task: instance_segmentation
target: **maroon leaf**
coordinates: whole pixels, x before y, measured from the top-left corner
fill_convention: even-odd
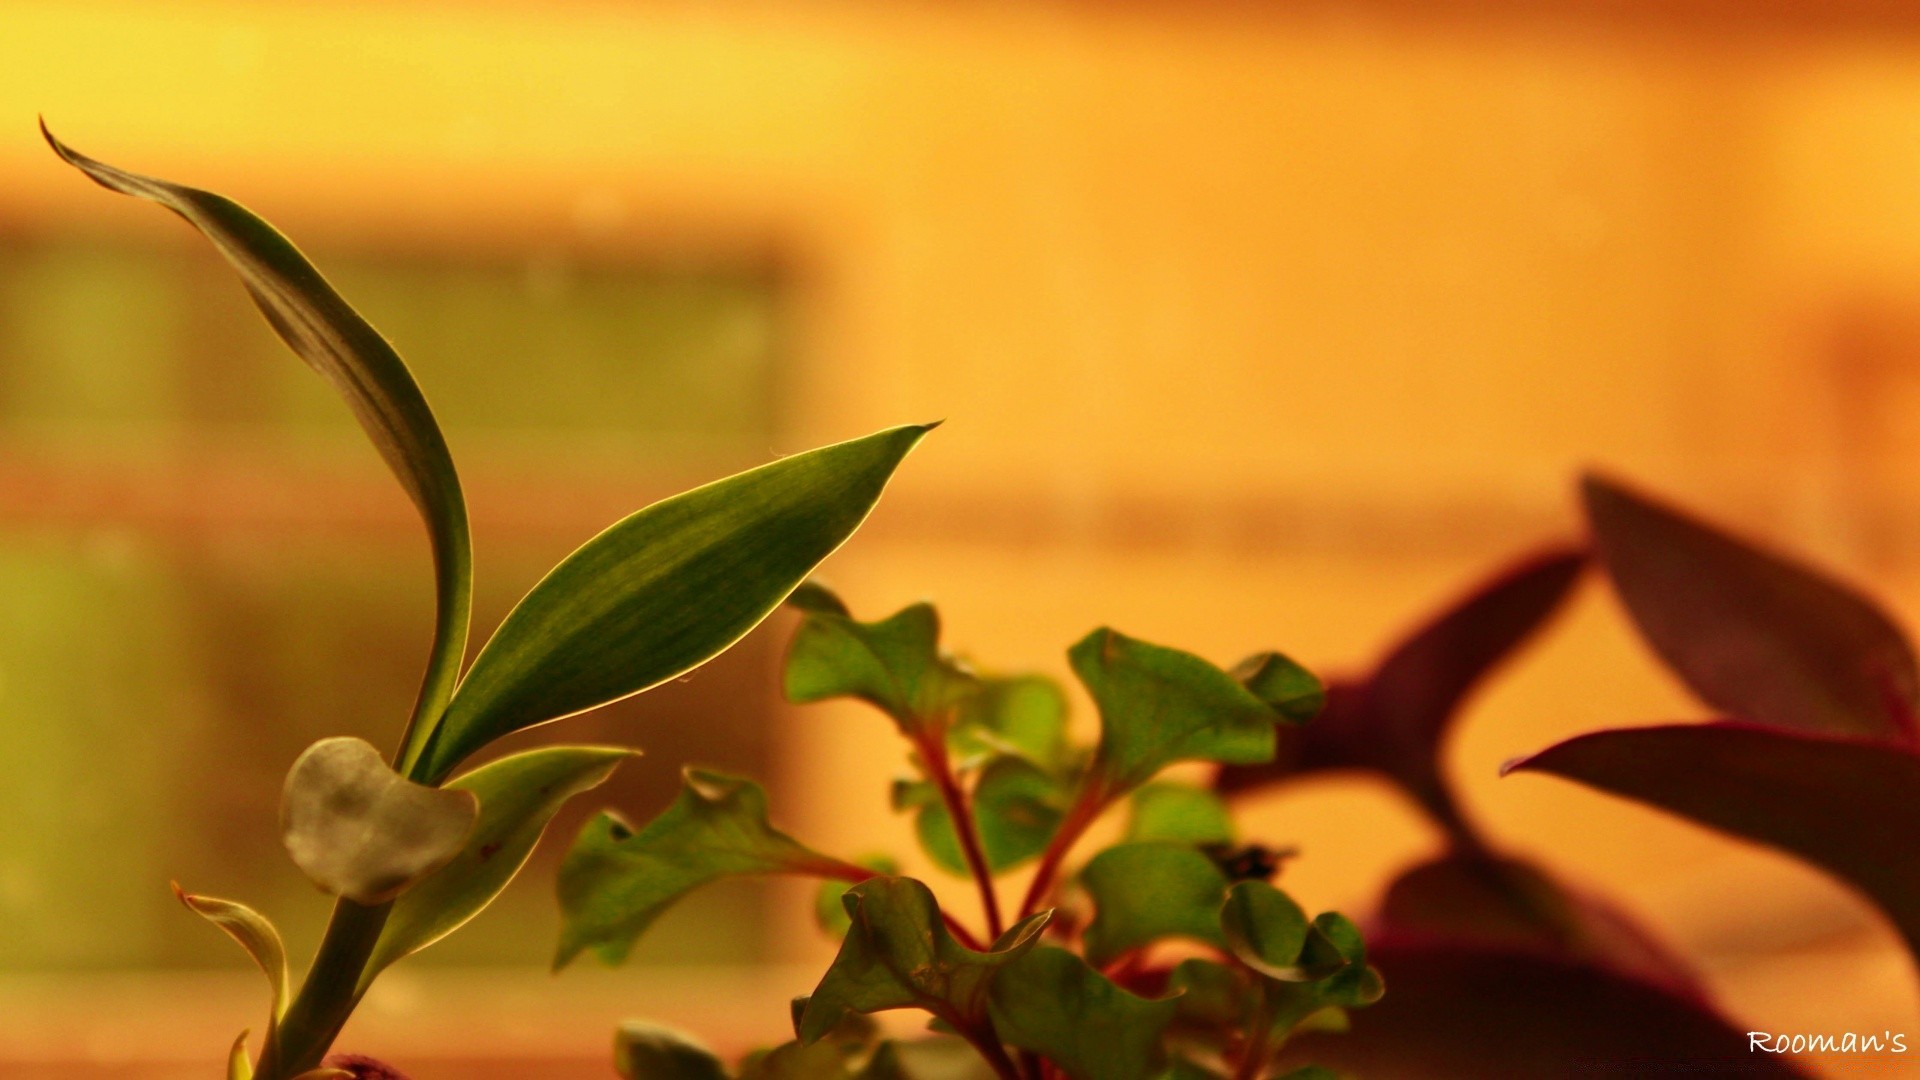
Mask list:
[[[1920,676],[1908,641],[1883,611],[1856,591],[1793,561],[1765,551],[1609,481],[1589,475],[1582,488],[1597,550],[1626,608],[1652,647],[1705,702],[1735,717],[1797,730],[1916,739],[1915,716],[1920,710]]]
[[[1784,850],[1826,869],[1868,895],[1888,914],[1916,956],[1920,956],[1920,860],[1914,856],[1915,839],[1920,836],[1920,756],[1903,744],[1852,737],[1798,734],[1740,721],[1600,731],[1578,736],[1508,765],[1502,770],[1546,772],[1650,804],[1726,832]]]
[[[1388,992],[1378,1004],[1350,1015],[1351,1030],[1343,1034],[1302,1034],[1289,1042],[1283,1064],[1320,1063],[1377,1080],[1525,1080],[1571,1076],[1685,1075],[1691,1077],[1793,1078],[1806,1076],[1788,1058],[1749,1049],[1749,1038],[1700,1001],[1620,973],[1562,958],[1455,943],[1406,942],[1387,939],[1369,943],[1369,958],[1382,972]]]
[[[1483,584],[1397,644],[1365,680],[1330,682],[1325,710],[1302,728],[1282,732],[1283,747],[1272,763],[1254,766],[1231,766],[1221,769],[1215,784],[1223,794],[1237,795],[1306,772],[1334,769],[1367,769],[1392,777],[1459,841],[1471,835],[1439,771],[1439,749],[1453,718],[1472,691],[1544,625],[1572,589],[1586,558],[1581,551],[1557,549],[1523,560]]]
[[[1448,854],[1417,865],[1399,875],[1388,888],[1371,932],[1406,940],[1443,941],[1511,951],[1528,951],[1601,966],[1655,983],[1685,997],[1704,998],[1706,994],[1693,969],[1621,911],[1595,895],[1570,888],[1527,861],[1481,851]]]

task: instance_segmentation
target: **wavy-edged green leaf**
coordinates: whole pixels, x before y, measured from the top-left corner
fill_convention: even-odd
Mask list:
[[[337,390],[421,513],[431,538],[438,595],[435,638],[402,767],[411,762],[451,693],[466,644],[471,602],[472,555],[464,496],[445,439],[410,371],[388,342],[347,303],[290,241],[262,219],[224,196],[126,171],[79,154],[56,139],[42,123],[43,136],[58,155],[104,188],[159,203],[199,230],[235,270],[256,305],[286,344]]]
[[[554,968],[562,968],[589,948],[610,964],[623,961],[639,937],[667,908],[697,887],[729,875],[783,873],[856,880],[869,876],[866,870],[816,852],[769,825],[765,790],[751,781],[716,772],[689,768],[684,771],[684,787],[673,805],[637,832],[612,814],[603,812],[587,824],[564,861],[557,881],[564,923]]]
[[[1920,836],[1920,755],[1900,745],[1865,739],[1806,734],[1743,723],[1725,722],[1597,731],[1577,736],[1507,765],[1505,769],[1548,773],[1648,804],[1742,838],[1779,848],[1821,867],[1862,891],[1886,912],[1916,957],[1920,957],[1920,862],[1913,854],[1914,837]]]
[[[414,773],[437,780],[475,750],[509,733],[606,704],[678,677],[731,646],[764,618],[866,519],[902,458],[932,427],[904,426],[784,458],[655,503],[610,527],[562,561],[520,601],[473,661]]]
[[[560,746],[531,750],[499,759],[451,781],[446,790],[469,792],[479,800],[479,817],[462,850],[446,865],[402,895],[395,904],[360,979],[363,991],[383,968],[442,939],[481,912],[503,890],[524,865],[549,822],[568,800],[603,783],[621,762],[638,753],[630,749],[586,746]]]
[[[1271,707],[1284,719],[1295,724],[1304,724],[1313,719],[1325,705],[1326,697],[1325,687],[1317,676],[1285,655],[1274,651],[1267,651],[1250,656],[1234,667],[1232,673],[1248,690]]]
[[[829,879],[821,882],[815,894],[815,921],[825,933],[836,938],[844,934],[850,925],[843,898],[846,892],[854,883],[841,880]],[[886,855],[873,855],[853,860],[855,864],[881,876],[896,876],[900,873],[897,861]]]
[[[1057,829],[1071,800],[1071,792],[1060,780],[1022,757],[1002,756],[991,759],[979,772],[970,801],[988,868],[996,872],[1013,867],[1042,853]],[[934,784],[926,781],[899,781],[894,788],[894,808],[915,811],[916,834],[923,848],[938,866],[960,876],[969,873],[951,815]]]
[[[720,1060],[703,1042],[688,1034],[668,1026],[638,1021],[626,1021],[617,1028],[614,1042],[616,1071],[626,1080],[730,1080],[728,1072]]]
[[[1708,703],[1740,719],[1810,732],[1898,739],[1911,744],[1920,737],[1920,675],[1911,646],[1893,621],[1868,598],[1811,568],[1770,553],[1617,484],[1591,475],[1582,483],[1586,509],[1609,579],[1648,642],[1687,684]]]
[[[1093,697],[1100,715],[1101,741],[1093,764],[1094,776],[1106,798],[1114,798],[1146,782],[1167,765],[1186,759],[1245,764],[1264,762],[1274,757],[1279,714],[1225,671],[1190,653],[1133,639],[1109,629],[1095,630],[1069,650],[1070,665]]]
[[[414,783],[396,773],[373,746],[358,738],[336,737],[314,743],[297,759],[286,780],[280,814],[283,844],[295,863],[324,891],[370,906],[388,902],[459,855],[478,817],[478,801],[471,792],[443,790]]]
[[[272,994],[272,1015],[276,1021],[283,1013],[289,994],[289,972],[284,946],[276,927],[268,918],[242,903],[208,896],[190,894],[173,884],[175,895],[187,908],[204,918],[229,936],[245,950],[268,979]]]
[[[1104,850],[1088,862],[1080,880],[1095,904],[1096,914],[1085,930],[1087,960],[1102,968],[1123,953],[1168,938],[1184,938],[1221,945],[1221,907],[1226,900],[1229,882],[1214,862],[1190,845],[1173,842],[1126,843]]]
[[[908,737],[925,736],[933,725],[948,725],[962,701],[977,690],[974,679],[939,649],[940,621],[932,604],[916,603],[880,621],[860,622],[818,598],[827,592],[816,584],[810,586],[805,616],[790,642],[784,673],[784,691],[789,702],[809,703],[841,697],[859,698],[888,714]]]
[[[1049,772],[1061,772],[1068,755],[1067,731],[1068,707],[1064,691],[1053,679],[1040,675],[976,676],[976,691],[962,701],[953,740],[963,764],[1004,755],[1016,755]]]
[[[1219,926],[1229,952],[1244,965],[1268,979],[1290,983],[1308,983],[1327,978],[1356,962],[1364,963],[1364,947],[1357,932],[1346,919],[1331,912],[1312,921],[1286,893],[1260,880],[1237,882],[1228,891],[1226,902],[1219,910]]]
[[[1152,782],[1133,792],[1125,838],[1130,841],[1175,841],[1196,844],[1231,844],[1236,836],[1231,818],[1223,799],[1207,789],[1174,782]]]
[[[1033,947],[1051,912],[1035,915],[1010,928],[986,953],[969,950],[951,938],[933,894],[922,882],[906,877],[875,877],[848,890],[844,901],[852,923],[835,959],[808,1001],[796,1024],[796,1035],[804,1042],[816,1042],[851,1013],[869,1013],[904,1008],[921,1008],[961,1033],[978,1032],[987,1013],[987,995],[995,973]]]
[[[1065,949],[1041,945],[1018,958],[993,980],[989,996],[994,1029],[1006,1043],[1042,1055],[1075,1080],[1149,1080],[1164,1066],[1159,1037],[1175,1015],[1175,999],[1146,999],[1126,991]]]

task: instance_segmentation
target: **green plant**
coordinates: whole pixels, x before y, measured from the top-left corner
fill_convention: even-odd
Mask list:
[[[238,273],[248,293],[281,339],[337,389],[421,514],[431,542],[437,600],[431,651],[422,685],[391,759],[358,738],[323,739],[298,757],[287,778],[280,817],[287,852],[315,884],[338,900],[305,981],[293,990],[281,937],[267,918],[237,902],[180,893],[182,901],[241,943],[273,986],[271,1012],[257,1066],[249,1063],[244,1032],[229,1054],[231,1080],[351,1075],[320,1064],[350,1013],[382,969],[456,930],[490,903],[523,865],[549,820],[567,799],[600,783],[631,750],[561,745],[512,754],[455,776],[460,764],[500,737],[601,705],[673,679],[724,650],[764,618],[864,521],[899,462],[931,426],[901,427],[783,459],[656,503],[616,523],[563,560],[520,601],[462,674],[468,634],[472,558],[464,498],[448,447],[420,389],[396,352],[278,231],[228,198],[121,170],[78,154],[57,141],[42,124],[42,133],[59,157],[107,189],[157,202],[195,226]]]
[[[858,622],[828,590],[810,583],[790,599],[804,614],[786,657],[785,693],[795,703],[854,697],[885,713],[908,745],[913,775],[894,784],[892,806],[913,816],[918,842],[936,866],[973,882],[982,920],[973,927],[946,910],[926,883],[894,874],[891,860],[856,862],[817,852],[770,825],[765,792],[749,780],[690,769],[679,801],[638,830],[607,812],[589,822],[566,859],[558,884],[564,918],[557,967],[588,951],[617,964],[662,911],[701,884],[732,874],[791,874],[822,878],[817,913],[823,928],[841,938],[838,955],[811,994],[794,1002],[795,1040],[744,1061],[741,1080],[914,1077],[945,1066],[1015,1080],[1147,1080],[1174,1066],[1183,1077],[1265,1078],[1280,1047],[1297,1029],[1335,1026],[1383,992],[1356,927],[1337,913],[1310,916],[1271,883],[1279,853],[1238,843],[1223,805],[1205,789],[1158,778],[1176,762],[1263,763],[1274,756],[1279,729],[1308,722],[1323,702],[1319,681],[1279,653],[1259,653],[1228,672],[1194,655],[1098,629],[1068,650],[1069,665],[1097,708],[1100,737],[1090,748],[1069,739],[1065,693],[1046,677],[981,675],[941,650],[935,609],[919,603],[878,622]],[[668,1029],[636,1024],[620,1035],[619,1064],[625,1076],[652,1080],[714,1080],[728,1073],[709,1051]],[[930,1014],[935,1034],[919,1041],[882,1039],[866,1014],[911,1008]],[[1126,808],[1125,835],[1069,871],[1075,846],[1107,810]],[[1035,866],[1018,908],[1002,911],[1001,876],[1028,862]],[[1297,1080],[1328,1074],[1303,1067]]]

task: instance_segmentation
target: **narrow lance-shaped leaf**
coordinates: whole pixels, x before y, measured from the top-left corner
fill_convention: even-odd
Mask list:
[[[478,748],[506,734],[608,703],[674,678],[714,657],[752,629],[865,520],[900,461],[931,426],[902,427],[785,458],[655,503],[611,527],[562,561],[520,601],[483,649],[459,687],[413,775],[435,781]]]
[[[289,991],[289,974],[284,946],[277,930],[269,919],[244,904],[218,898],[185,893],[176,883],[173,887],[176,896],[185,906],[217,927],[240,945],[268,978],[272,994],[272,1016],[276,1020],[283,1014]]]
[[[227,1076],[229,1080],[252,1080],[254,1073],[247,1051],[247,1040],[251,1031],[242,1031],[231,1046],[228,1058]]]
[[[1009,1044],[1042,1055],[1075,1080],[1145,1080],[1158,1074],[1163,1064],[1160,1036],[1175,1015],[1176,999],[1144,999],[1123,989],[1066,950],[1042,945],[1016,959],[994,978],[990,993],[990,1014],[995,1031]]]
[[[1167,765],[1188,759],[1247,764],[1268,761],[1275,752],[1275,726],[1283,717],[1223,670],[1192,654],[1132,639],[1106,628],[1091,633],[1069,651],[1070,664],[1095,701],[1100,716],[1101,739],[1093,765],[1093,778],[1106,798],[1114,798],[1146,782]]]
[[[1220,933],[1220,911],[1230,883],[1213,861],[1190,845],[1170,842],[1120,844],[1096,855],[1082,872],[1081,881],[1095,903],[1096,915],[1085,931],[1087,960],[1102,968],[1123,953],[1167,938],[1186,938],[1220,946],[1223,942]]]
[[[623,961],[639,937],[667,908],[697,887],[729,875],[780,873],[860,880],[871,872],[813,851],[769,825],[765,790],[750,781],[711,771],[687,769],[682,792],[674,804],[639,831],[634,831],[610,813],[603,813],[588,823],[563,863],[558,884],[564,924],[554,967],[561,968],[589,947],[610,963]]]
[[[443,790],[412,783],[393,771],[374,747],[357,738],[339,737],[318,741],[302,754],[289,773],[281,804],[282,841],[294,862],[323,890],[369,906],[388,902],[427,875],[447,864],[460,852],[478,817],[478,802],[472,792]]]
[[[851,696],[867,702],[889,715],[907,737],[929,736],[935,725],[947,725],[960,703],[976,689],[975,680],[939,650],[940,618],[931,604],[916,603],[885,619],[865,624],[850,617],[836,597],[830,606],[822,597],[832,597],[823,587],[811,583],[803,608],[807,613],[790,642],[784,674],[784,690],[789,702],[806,703]]]
[[[57,140],[42,123],[42,134],[58,155],[104,188],[159,203],[199,230],[235,270],[256,305],[286,344],[337,390],[421,513],[432,543],[438,597],[435,638],[402,765],[412,760],[451,693],[465,647],[470,613],[472,555],[464,497],[446,442],[417,384],[396,351],[335,290],[289,240],[263,220],[224,196],[123,170],[77,153]]]
[[[1825,869],[1860,889],[1888,914],[1916,956],[1920,956],[1920,860],[1914,859],[1914,839],[1920,836],[1920,755],[1873,740],[1801,734],[1742,723],[1714,723],[1600,731],[1578,736],[1508,765],[1505,771],[1546,772],[1653,805],[1739,837],[1780,848]]]
[[[469,792],[479,800],[479,818],[461,851],[446,865],[402,895],[395,904],[371,957],[363,968],[360,982],[363,992],[380,970],[452,933],[490,904],[524,865],[551,819],[569,799],[602,783],[622,761],[638,753],[624,748],[561,746],[528,751],[497,760],[451,781],[445,790]]]
[[[1910,644],[1885,613],[1865,596],[1809,568],[1772,554],[1609,481],[1588,476],[1582,488],[1595,539],[1615,589],[1650,645],[1702,699],[1736,718],[1806,731],[1896,739],[1911,744],[1920,737],[1914,721],[1920,710],[1920,676]]]
[[[836,1027],[850,1013],[867,1013],[904,1008],[921,1008],[971,1039],[978,1038],[987,1015],[987,995],[995,974],[1033,946],[1051,913],[1039,913],[1010,928],[987,952],[976,952],[958,944],[949,933],[930,889],[912,878],[883,877],[868,880],[848,891],[844,901],[852,923],[834,961],[798,1017],[795,1034],[804,1042],[814,1042]]]

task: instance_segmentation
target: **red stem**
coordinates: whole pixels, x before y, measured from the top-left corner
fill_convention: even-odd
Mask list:
[[[1105,798],[1098,783],[1089,783],[1081,792],[1042,856],[1020,910],[1019,918],[1024,919],[1035,913],[1046,899],[1057,879],[1061,866],[1072,847],[1097,818],[1104,805]]]
[[[930,777],[938,788],[961,845],[964,857],[979,890],[989,938],[997,940],[1004,931],[1004,925],[974,816],[969,801],[953,775],[946,750],[944,732],[938,729],[930,736],[917,740],[919,751]]]

